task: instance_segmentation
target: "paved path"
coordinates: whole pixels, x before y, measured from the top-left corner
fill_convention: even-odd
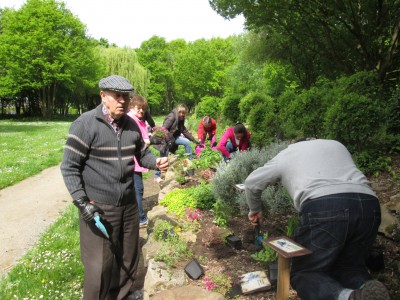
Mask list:
[[[37,241],[40,235],[49,225],[53,223],[71,202],[71,198],[64,184],[60,170],[60,166],[56,166],[45,170],[38,174],[10,187],[0,190],[0,218],[1,222],[0,239],[0,277],[5,275],[18,259],[30,249]]]

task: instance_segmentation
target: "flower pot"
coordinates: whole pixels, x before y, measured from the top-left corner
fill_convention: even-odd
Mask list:
[[[274,285],[277,283],[278,273],[278,263],[276,262],[270,262],[268,265],[268,269],[269,279],[271,284]]]
[[[241,241],[237,236],[233,235],[229,235],[226,239],[229,245],[230,245],[234,248],[237,249],[241,249],[242,245],[242,242]]]
[[[195,170],[193,169],[188,169],[187,172],[189,176],[194,176],[195,172]]]

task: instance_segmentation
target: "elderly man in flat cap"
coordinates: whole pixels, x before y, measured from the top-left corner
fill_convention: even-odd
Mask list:
[[[83,114],[72,123],[66,143],[61,169],[65,183],[80,213],[80,241],[82,261],[85,269],[83,299],[91,300],[98,299],[128,299],[133,298],[130,291],[132,286],[139,259],[139,217],[135,194],[133,177],[134,167],[134,155],[143,167],[165,171],[168,167],[168,160],[164,158],[156,158],[145,145],[139,129],[134,121],[126,115],[131,93],[135,90],[126,78],[114,74],[100,80],[99,84],[102,103],[96,108]],[[101,215],[100,221],[105,225],[109,239],[95,226],[95,219]],[[111,279],[118,278],[118,287],[111,288]],[[118,270],[118,276],[114,277],[113,268]]]

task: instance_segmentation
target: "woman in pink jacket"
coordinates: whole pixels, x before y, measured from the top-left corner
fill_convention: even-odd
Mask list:
[[[139,128],[143,139],[146,145],[149,146],[150,144],[149,136],[147,127],[145,119],[145,113],[148,106],[147,101],[143,96],[135,95],[130,101],[129,111],[127,114],[135,121]],[[148,219],[144,212],[142,202],[143,201],[144,187],[142,175],[143,172],[148,172],[148,169],[140,166],[135,157],[134,158],[135,163],[134,168],[134,183],[136,199],[138,207],[139,213],[139,227],[146,227],[148,223]]]
[[[246,130],[245,125],[238,123],[233,127],[228,128],[223,135],[217,147],[217,148],[221,153],[226,163],[232,158],[234,154],[237,150],[241,151],[245,151],[251,147],[250,138],[250,132]]]

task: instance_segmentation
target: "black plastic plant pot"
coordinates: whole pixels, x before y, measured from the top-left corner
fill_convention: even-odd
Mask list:
[[[188,169],[187,172],[189,176],[194,176],[195,170],[193,169]]]
[[[230,245],[234,248],[237,249],[241,249],[242,245],[242,242],[237,236],[233,235],[228,235],[226,239],[229,245]]]
[[[270,262],[268,265],[268,270],[270,283],[273,285],[275,285],[277,283],[278,273],[278,263],[276,262]]]
[[[199,264],[197,260],[194,259],[186,265],[184,269],[185,273],[192,279],[195,280],[199,279],[200,277],[204,275],[204,271],[200,264]]]

